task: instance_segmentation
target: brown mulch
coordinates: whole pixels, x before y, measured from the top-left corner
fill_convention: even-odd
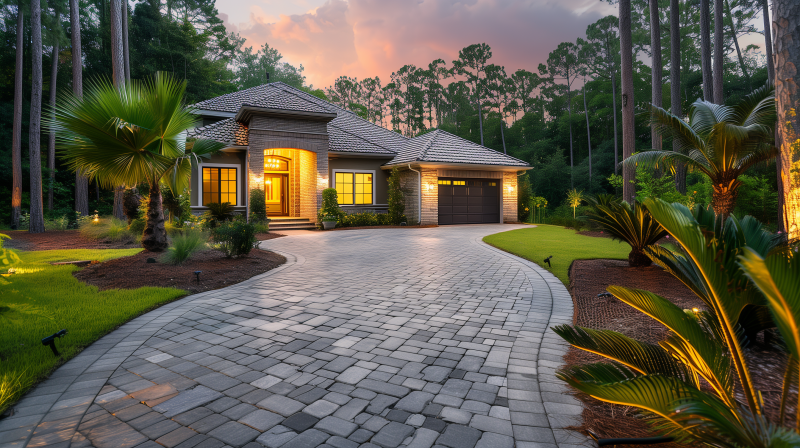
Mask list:
[[[668,299],[683,309],[704,308],[704,303],[680,282],[657,266],[642,268],[630,268],[626,261],[612,260],[576,260],[570,270],[570,290],[575,306],[574,324],[595,329],[610,329],[647,342],[656,343],[666,338],[669,332],[663,326],[615,298],[597,298],[611,284],[650,291]],[[577,429],[586,434],[586,430],[590,430],[602,438],[627,437],[649,437],[654,435],[635,408],[604,403],[575,391],[576,397],[584,403],[583,426]],[[782,352],[763,343],[763,335],[759,335],[757,341],[748,348],[748,357],[753,378],[757,389],[762,391],[765,403],[765,414],[774,420],[777,416],[786,358]],[[563,360],[570,366],[600,361],[605,358],[571,347]],[[676,448],[683,445],[671,443],[657,445],[663,448]]]
[[[241,282],[285,263],[285,257],[268,251],[253,249],[247,256],[235,259],[227,259],[220,251],[210,250],[197,253],[181,265],[176,266],[160,262],[147,263],[148,258],[159,260],[160,256],[151,252],[142,252],[132,256],[119,258],[88,266],[73,273],[76,278],[88,284],[97,286],[101,290],[118,288],[123,289],[131,289],[147,286],[172,287],[186,290],[191,294],[220,288]],[[195,271],[202,271],[199,284],[196,280]]]
[[[134,241],[126,242],[119,242],[96,240],[90,239],[82,236],[78,230],[66,230],[62,231],[49,231],[37,234],[26,231],[4,231],[0,232],[6,234],[12,238],[9,240],[4,240],[4,247],[20,250],[27,251],[70,249],[108,249],[137,248],[141,246]]]

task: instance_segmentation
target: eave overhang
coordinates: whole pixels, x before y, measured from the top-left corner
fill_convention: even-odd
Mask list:
[[[248,123],[253,115],[279,117],[284,118],[288,117],[314,121],[329,122],[338,116],[334,113],[308,112],[303,111],[269,108],[252,106],[245,104],[240,109],[235,115],[235,120],[241,123]]]

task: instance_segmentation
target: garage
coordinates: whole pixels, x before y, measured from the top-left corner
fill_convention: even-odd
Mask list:
[[[438,225],[463,224],[496,223],[500,222],[500,181],[496,179],[475,179],[439,178],[438,183]]]

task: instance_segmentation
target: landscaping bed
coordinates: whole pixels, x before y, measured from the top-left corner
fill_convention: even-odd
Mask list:
[[[668,299],[683,309],[704,308],[704,303],[680,282],[657,266],[642,268],[631,268],[626,261],[599,259],[595,260],[575,260],[570,271],[570,291],[575,305],[574,324],[590,328],[614,330],[639,340],[656,343],[666,338],[668,331],[659,323],[613,297],[597,298],[611,284],[650,291]],[[649,431],[649,425],[639,415],[635,408],[604,403],[576,392],[576,396],[584,403],[583,426],[577,429],[585,433],[590,430],[602,438],[625,437],[646,437],[654,435]],[[756,388],[762,391],[767,415],[771,417],[777,416],[786,358],[784,354],[775,348],[763,344],[763,336],[759,335],[757,341],[748,347],[748,356]],[[563,360],[569,366],[604,361],[602,357],[571,347]],[[671,443],[656,445],[665,448],[683,446]]]
[[[144,286],[156,286],[182,289],[191,294],[220,288],[241,282],[285,263],[285,257],[268,251],[253,249],[247,256],[231,259],[225,258],[221,252],[214,250],[207,250],[196,253],[181,265],[172,265],[159,262],[159,254],[144,252],[128,257],[120,258],[89,266],[73,273],[76,278],[85,283],[96,286],[101,290],[114,289],[132,289]],[[198,284],[194,271],[202,271]],[[154,258],[157,263],[147,263],[147,258]]]
[[[0,231],[12,238],[4,242],[4,246],[8,248],[26,251],[34,251],[68,249],[115,249],[128,248],[137,249],[141,247],[136,241],[120,241],[116,242],[108,240],[94,240],[81,235],[80,230],[49,231],[42,233],[30,233],[24,230],[10,231]]]

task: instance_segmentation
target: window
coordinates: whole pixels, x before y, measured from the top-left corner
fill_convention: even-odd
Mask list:
[[[360,205],[373,203],[373,172],[335,172],[335,188],[337,192],[340,205]]]
[[[236,168],[227,168],[203,167],[203,172],[202,205],[206,205],[209,203],[220,203],[229,202],[233,205],[237,205],[237,172]]]
[[[453,181],[453,185],[466,185],[466,181]]]
[[[438,180],[438,184],[441,185],[451,185],[451,181],[449,180]]]

